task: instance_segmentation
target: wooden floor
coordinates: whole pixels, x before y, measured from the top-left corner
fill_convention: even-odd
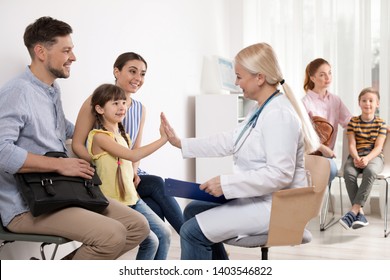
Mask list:
[[[390,260],[390,237],[384,239],[384,223],[383,219],[377,216],[366,216],[370,224],[367,227],[356,230],[345,230],[342,226],[337,223],[323,232],[319,230],[319,219],[312,220],[307,227],[313,235],[313,239],[310,243],[293,247],[289,246],[285,247],[274,247],[269,249],[269,259],[272,260],[375,260]],[[226,246],[230,259],[235,260],[255,260],[260,258],[260,248],[242,248],[230,246]],[[180,248],[179,237],[176,232],[172,229],[172,239],[171,248],[168,257],[169,260],[176,260],[180,259]],[[134,259],[135,249],[121,257],[121,259]]]

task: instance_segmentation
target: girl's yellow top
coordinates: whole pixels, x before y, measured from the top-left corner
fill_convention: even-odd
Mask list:
[[[124,138],[120,135],[116,135],[111,132],[98,129],[94,129],[88,134],[87,148],[96,167],[96,171],[102,182],[101,189],[105,196],[118,200],[128,206],[135,205],[139,198],[133,182],[134,173],[133,172],[132,162],[124,159],[119,158],[121,166],[126,195],[124,200],[121,199],[119,193],[118,182],[116,179],[116,175],[118,163],[118,159],[105,152],[97,154],[92,154],[92,148],[94,135],[98,133],[103,133],[108,135],[114,139],[123,146],[128,147]],[[131,141],[128,135],[129,143]]]

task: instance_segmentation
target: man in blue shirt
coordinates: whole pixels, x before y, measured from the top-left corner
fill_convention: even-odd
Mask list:
[[[0,90],[0,210],[2,223],[12,232],[59,235],[83,243],[75,253],[73,259],[115,259],[136,246],[145,239],[149,232],[149,228],[146,219],[139,213],[113,200],[105,211],[100,214],[76,207],[68,208],[37,217],[33,217],[19,190],[13,175],[17,173],[30,172],[55,172],[69,176],[79,176],[88,179],[92,177],[94,170],[86,160],[72,158],[51,158],[43,156],[47,151],[66,151],[65,141],[73,136],[74,125],[66,119],[62,108],[60,88],[55,80],[59,78],[68,78],[70,74],[70,66],[76,59],[73,50],[73,43],[71,37],[72,29],[67,23],[48,17],[41,17],[25,29],[24,41],[32,59],[31,63],[22,74],[5,84]]]

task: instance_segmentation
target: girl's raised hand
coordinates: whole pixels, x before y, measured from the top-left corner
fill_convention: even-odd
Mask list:
[[[174,130],[169,123],[164,113],[161,113],[161,122],[168,138],[168,141],[174,146],[178,148],[181,148],[181,141],[179,137],[178,138]]]
[[[161,138],[165,140],[166,141],[168,141],[168,137],[165,130],[164,125],[161,119],[160,127],[159,130]]]

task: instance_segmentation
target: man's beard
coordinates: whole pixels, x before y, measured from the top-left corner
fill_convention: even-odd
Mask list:
[[[66,74],[62,69],[60,70],[50,67],[49,68],[48,70],[50,71],[51,75],[52,74],[57,78],[68,78],[69,76],[69,74]]]

